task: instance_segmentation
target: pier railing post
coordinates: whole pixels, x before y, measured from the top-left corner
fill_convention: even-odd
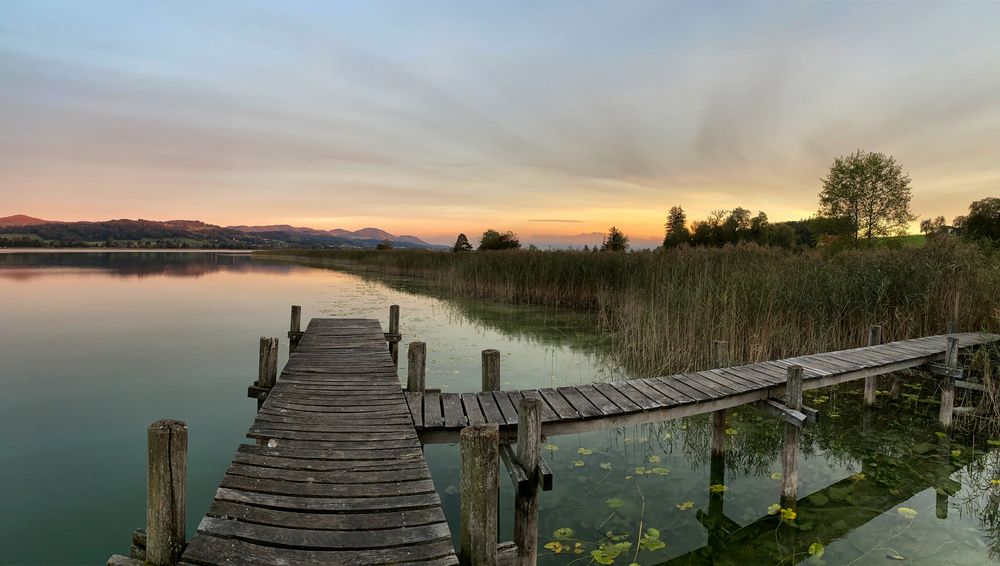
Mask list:
[[[264,389],[268,392],[274,387],[277,377],[278,338],[261,337],[260,340],[258,378],[256,385],[260,388]],[[264,402],[264,397],[258,397],[258,410]]]
[[[426,387],[426,344],[423,342],[411,342],[408,347],[407,388],[411,392],[423,392]]]
[[[782,481],[781,490],[781,506],[795,508],[797,498],[798,460],[800,437],[800,428],[790,423],[785,423],[784,428]],[[787,408],[798,411],[802,410],[802,395],[803,367],[796,365],[788,367],[785,394],[785,404]]]
[[[942,382],[942,386],[939,417],[940,424],[947,430],[951,428],[952,424],[955,394],[955,387],[954,378],[946,376]],[[957,337],[949,336],[947,339],[947,346],[945,358],[945,364],[948,368],[953,370],[958,368],[959,341]]]
[[[864,387],[864,405],[869,407],[874,405],[876,401],[876,397],[878,377],[873,375],[865,378]],[[881,344],[881,325],[873,325],[869,327],[868,340],[868,346],[873,346]]]
[[[517,548],[517,566],[535,566],[537,560],[538,528],[539,456],[539,445],[541,437],[541,424],[540,415],[541,399],[525,397],[520,400],[518,411],[517,438],[517,461],[528,476],[527,488],[518,491],[515,498],[514,541]]]
[[[296,350],[303,333],[301,329],[301,306],[291,306],[290,329],[288,333],[289,343],[289,355],[293,354]]]
[[[146,550],[145,562],[154,566],[169,566],[177,563],[185,544],[185,532],[187,489],[187,449],[188,429],[184,422],[173,420],[159,420],[148,426],[148,472]]]
[[[391,305],[389,312],[389,351],[394,365],[398,370],[398,358],[400,335],[400,309],[399,305]]]
[[[460,558],[462,564],[470,566],[496,566],[497,555],[498,480],[499,430],[497,424],[467,426],[460,431],[461,485],[460,526]]]
[[[498,391],[501,389],[500,384],[500,351],[493,349],[482,350],[482,391]]]

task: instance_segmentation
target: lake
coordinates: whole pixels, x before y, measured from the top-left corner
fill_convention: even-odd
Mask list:
[[[389,304],[401,306],[401,376],[405,376],[405,349],[411,339],[428,343],[427,385],[447,391],[477,391],[480,384],[480,350],[494,347],[502,352],[502,387],[517,388],[570,385],[630,377],[615,361],[613,344],[585,314],[471,301],[435,292],[419,281],[364,275],[256,258],[240,253],[174,252],[0,252],[0,353],[3,394],[0,398],[0,484],[7,488],[0,520],[0,562],[7,564],[98,564],[114,553],[127,554],[131,531],[145,523],[146,425],[160,418],[177,418],[189,424],[189,535],[193,533],[256,410],[245,389],[256,378],[258,337],[279,335],[284,359],[289,305],[302,304],[304,316],[387,317]],[[744,406],[731,417],[723,482],[709,459],[709,421],[704,417],[545,439],[544,455],[555,472],[555,488],[541,497],[541,564],[589,564],[592,559],[617,564],[886,564],[902,559],[908,564],[1000,564],[1000,459],[986,439],[941,439],[935,432],[934,385],[917,381],[884,410],[864,416],[857,386],[808,391],[806,403],[821,410],[819,422],[803,429],[798,516],[790,520],[767,512],[779,500],[781,424]],[[456,445],[427,445],[426,454],[452,530],[457,533],[459,466]],[[509,540],[513,522],[510,484],[503,474],[500,539]]]

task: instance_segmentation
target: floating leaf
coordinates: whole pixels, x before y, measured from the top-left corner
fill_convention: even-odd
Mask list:
[[[897,509],[899,515],[907,519],[913,520],[918,516],[918,512],[911,508],[905,507],[901,507]]]
[[[665,547],[667,544],[660,539],[660,530],[653,528],[648,528],[645,534],[641,536],[638,543],[641,550],[654,551],[659,550]]]
[[[648,473],[664,476],[662,475],[668,475],[670,472],[669,468],[663,467],[653,467]]]
[[[991,440],[987,440],[987,444],[991,446],[1000,446],[1000,439],[989,439]]]
[[[666,432],[660,437],[664,440],[668,440],[672,439],[672,435],[670,432]],[[1000,441],[996,441],[998,446],[999,444],[1000,446]]]
[[[796,511],[790,508],[782,508],[779,510],[782,520],[790,521],[794,520],[797,516]]]
[[[938,431],[934,434],[939,438],[944,438],[948,435],[946,433],[939,431]]]
[[[591,449],[581,447],[577,449],[578,454],[583,455],[589,455],[593,454]]]
[[[612,466],[610,462],[603,462],[599,464],[599,467],[606,470],[611,470]]]
[[[581,467],[585,465],[584,461],[582,460],[572,460],[574,467]]]
[[[614,509],[619,508],[625,505],[625,500],[620,498],[611,498],[606,500],[606,503],[609,508]]]
[[[624,475],[624,480],[630,480],[634,477],[631,475],[626,475],[625,477]]]
[[[781,505],[778,503],[777,503],[770,505],[767,509],[767,514],[770,515],[776,515],[781,509]]]
[[[886,559],[887,558],[891,560],[900,561],[906,560],[904,559],[906,558],[893,551],[886,555]]]
[[[686,501],[676,505],[677,509],[682,511],[692,509],[694,506],[694,502],[691,500],[687,500],[689,501]]]
[[[951,455],[953,458],[957,458],[961,456],[962,453],[961,450],[957,449],[951,451]]]
[[[725,492],[728,487],[723,484],[712,484],[709,489],[711,493],[716,493],[716,494]]]
[[[854,481],[854,482],[858,482],[864,480],[866,477],[864,473],[861,472],[853,474],[850,479]]]
[[[781,472],[772,472],[770,475],[770,479],[775,481],[779,481],[783,479],[783,476]]]
[[[823,544],[819,542],[814,542],[809,546],[808,550],[808,554],[817,558],[817,559],[821,558],[825,552],[825,548]]]
[[[596,563],[606,565],[613,564],[616,558],[624,552],[628,551],[631,547],[631,542],[626,542],[607,543],[609,542],[602,543],[598,549],[591,551],[591,555]]]
[[[553,532],[553,536],[557,539],[569,539],[574,536],[575,532],[572,528],[565,527],[557,529]]]
[[[549,451],[552,452],[559,450],[558,446],[557,446],[553,444],[545,444],[544,449]]]
[[[649,463],[654,463],[652,464],[660,463],[661,461],[661,457],[657,455],[652,455],[647,458],[647,459]]]
[[[736,429],[732,428],[728,428],[724,431],[726,435],[732,436],[736,434]]]
[[[544,549],[545,548],[552,551],[557,554],[561,553],[565,548],[561,542],[557,541],[550,541],[544,545]]]
[[[646,468],[647,467],[641,466],[635,468],[634,473],[637,475],[643,475],[647,473]]]
[[[1000,485],[1000,479],[996,479],[996,478],[990,480],[990,484],[996,486],[996,485]]]

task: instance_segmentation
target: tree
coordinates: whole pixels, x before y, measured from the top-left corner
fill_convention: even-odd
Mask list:
[[[969,212],[962,220],[961,224],[964,234],[967,238],[975,240],[985,239],[1000,243],[1000,198],[989,197],[969,204]],[[956,218],[956,224],[960,223]]]
[[[691,242],[691,235],[687,225],[687,217],[682,207],[675,206],[670,209],[665,227],[665,238],[663,244],[665,248],[674,247]]]
[[[740,207],[735,207],[728,215],[722,225],[722,230],[724,243],[736,243],[748,238],[751,228],[751,212],[747,209]]]
[[[512,231],[508,231],[501,233],[493,229],[489,229],[483,233],[480,241],[479,250],[499,250],[520,249],[520,243],[517,237]]]
[[[460,233],[457,238],[455,243],[452,249],[453,252],[460,252],[469,251],[473,250],[473,247],[464,233]]]
[[[627,236],[614,226],[612,226],[609,231],[601,246],[601,251],[623,252],[628,250],[629,246],[628,242],[629,240],[628,236]]]
[[[953,229],[946,224],[945,216],[939,216],[933,219],[925,219],[920,222],[920,229],[921,233],[931,236],[947,234]]]
[[[880,153],[866,152],[859,149],[853,154],[836,158],[827,176],[822,178],[823,188],[820,194],[820,215],[830,217],[846,216],[851,219],[853,226],[853,238],[856,245],[862,237],[869,243],[877,237],[899,234],[904,234],[909,223],[917,218],[910,211],[911,190],[909,177],[893,157]]]
[[[384,239],[376,245],[376,250],[391,250],[394,248],[393,244],[390,240]]]

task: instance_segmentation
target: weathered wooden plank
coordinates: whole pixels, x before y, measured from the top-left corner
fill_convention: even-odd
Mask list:
[[[440,508],[433,507],[398,511],[349,513],[317,513],[282,510],[215,500],[211,506],[207,514],[216,517],[227,517],[258,524],[303,529],[366,531],[374,531],[378,534],[392,537],[392,529],[438,523],[443,521],[444,515]]]
[[[461,398],[463,409],[470,425],[485,424],[486,419],[480,407],[478,399],[475,393],[462,393]]]
[[[440,427],[444,425],[444,419],[440,396],[440,391],[428,389],[424,394],[423,414],[424,426],[426,428]]]
[[[272,566],[279,563],[285,566],[317,566],[333,564],[344,566],[369,566],[373,564],[388,564],[420,562],[427,564],[459,564],[453,554],[451,540],[441,540],[392,548],[337,551],[325,550],[308,550],[256,544],[235,538],[219,538],[203,532],[189,542],[184,554],[184,559],[199,564],[243,564],[249,566]]]
[[[633,412],[642,410],[642,407],[633,401],[621,391],[613,385],[608,383],[598,383],[594,382],[593,387],[616,406],[619,412]]]
[[[557,390],[575,410],[582,417],[589,418],[601,416],[603,413],[575,387],[561,387]]]
[[[607,415],[619,414],[625,412],[613,402],[606,397],[592,385],[579,385],[576,389],[598,408],[602,415]]]
[[[465,415],[462,405],[462,400],[460,394],[456,393],[444,393],[441,395],[444,417],[444,426],[447,428],[460,428],[468,424],[468,420]]]
[[[476,394],[481,408],[487,423],[502,425],[507,424],[495,398],[490,391]]]
[[[518,420],[517,410],[506,392],[502,391],[493,391],[493,395],[498,407],[499,407],[507,424],[516,424]]]
[[[634,384],[627,381],[622,381],[609,384],[642,410],[654,409],[662,405],[654,400],[640,389]],[[648,386],[645,386],[645,390],[649,390]]]
[[[558,390],[551,388],[543,388],[538,391],[543,398],[561,420],[571,420],[580,418],[578,411],[569,404],[564,397],[560,394]]]
[[[233,502],[278,509],[311,511],[316,512],[343,512],[384,511],[421,509],[440,505],[439,496],[434,492],[383,497],[335,497],[301,496],[247,491],[220,487],[216,492],[216,500]]]
[[[418,429],[423,427],[423,392],[407,392],[406,397],[408,406],[414,426]]]
[[[521,392],[525,398],[534,398],[542,400],[540,407],[542,415],[542,422],[550,422],[558,419],[558,416],[550,405],[543,397],[539,390],[525,390]]]

